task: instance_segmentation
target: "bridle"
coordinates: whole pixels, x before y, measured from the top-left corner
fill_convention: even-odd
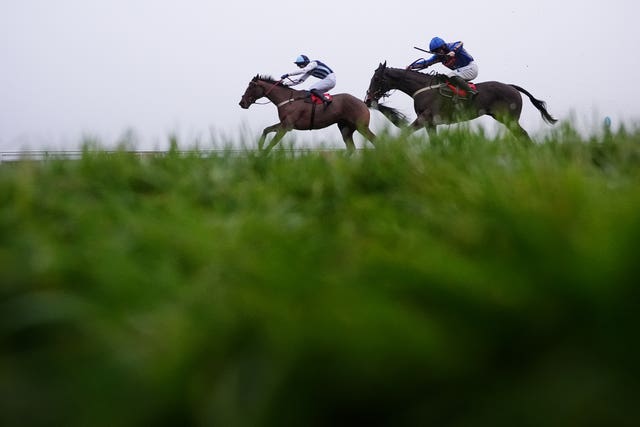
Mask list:
[[[391,89],[389,86],[388,88],[387,77],[385,77],[384,70],[379,77],[375,75],[374,76],[377,83],[377,87],[375,91],[371,92],[367,89],[367,97],[372,100],[378,101],[381,97],[387,97],[391,95]],[[436,84],[432,84],[435,77],[439,74],[434,72],[430,74],[432,78],[428,81],[428,85],[421,88],[414,92],[411,96],[413,98],[422,93],[430,90],[440,88],[446,84],[436,80],[437,82]]]
[[[256,85],[262,89],[264,93],[264,94],[251,100],[251,104],[262,105],[266,105],[272,102],[269,99],[265,102],[257,102],[257,100],[263,97],[267,97],[270,92],[283,81],[281,80],[274,82],[268,89],[263,88],[265,87],[254,82],[251,83],[255,85]]]
[[[377,102],[380,98],[384,97],[388,97],[390,89],[387,89],[387,81],[384,75],[384,71],[380,77],[374,76],[375,80],[380,82],[378,83],[376,89],[372,92],[367,89],[367,98],[371,99]]]

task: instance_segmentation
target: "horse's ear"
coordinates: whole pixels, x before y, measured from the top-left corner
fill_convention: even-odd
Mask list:
[[[385,67],[386,69],[387,63],[386,59],[382,65],[384,69]]]

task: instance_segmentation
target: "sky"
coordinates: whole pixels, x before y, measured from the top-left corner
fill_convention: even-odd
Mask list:
[[[83,138],[97,139],[104,147],[114,146],[127,135],[140,150],[167,148],[169,135],[175,135],[182,146],[230,143],[254,146],[263,128],[278,121],[274,104],[254,105],[245,111],[237,105],[251,78],[259,73],[277,77],[296,68],[292,61],[301,53],[323,61],[335,71],[338,83],[331,93],[348,92],[363,100],[372,75],[380,61],[401,69],[422,55],[414,46],[426,48],[432,36],[463,43],[480,68],[476,82],[493,80],[520,85],[546,103],[551,114],[589,132],[599,127],[607,115],[614,125],[625,124],[633,126],[640,122],[640,90],[634,73],[640,68],[637,52],[640,33],[638,3],[628,0],[610,0],[606,2],[541,0],[518,2],[512,0],[437,2],[393,0],[349,0],[256,2],[208,0],[0,0],[0,151],[78,149]],[[336,126],[318,131],[294,131],[283,140],[304,146],[319,144],[344,147]],[[521,124],[535,136],[550,129],[525,96]],[[410,97],[397,91],[385,102],[415,119]],[[378,112],[372,111],[372,128],[378,133],[389,123]],[[488,117],[474,121],[475,125],[498,129]],[[304,89],[312,83],[312,78],[296,88]],[[444,71],[439,64],[431,69]]]

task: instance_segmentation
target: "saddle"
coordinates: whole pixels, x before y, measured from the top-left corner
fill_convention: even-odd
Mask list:
[[[465,91],[459,88],[450,82],[446,82],[446,85],[438,89],[441,95],[448,98],[452,98],[454,101],[459,99],[464,100],[470,99],[469,94]],[[467,82],[472,89],[477,90],[476,85],[470,82]]]
[[[311,93],[310,96],[310,102],[314,104],[321,105],[323,104],[323,100],[317,96],[313,93]],[[333,100],[333,96],[332,95],[328,93],[324,93],[323,95],[325,100],[329,103]]]
[[[324,101],[313,92],[309,92],[309,97],[306,97],[304,100],[305,103],[311,103],[312,105],[309,129],[314,129],[314,122],[316,111],[317,105],[325,105],[324,110],[329,106],[333,99],[333,96],[328,93],[323,93]]]

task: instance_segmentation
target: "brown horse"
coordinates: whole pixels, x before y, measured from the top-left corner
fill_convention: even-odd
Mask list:
[[[353,135],[356,130],[373,144],[375,140],[375,136],[369,128],[370,118],[370,111],[363,101],[349,94],[344,93],[334,95],[331,103],[325,106],[312,103],[307,91],[295,90],[269,77],[257,75],[250,82],[239,103],[242,108],[246,109],[257,100],[263,97],[267,98],[276,105],[280,122],[264,129],[259,142],[259,149],[262,150],[267,134],[271,132],[277,132],[271,140],[265,150],[267,152],[277,144],[287,132],[293,129],[302,130],[321,129],[336,123],[339,128],[343,139],[349,152],[355,150]]]
[[[471,99],[456,98],[447,84],[449,79],[443,74],[426,74],[415,71],[387,67],[386,62],[380,64],[372,77],[365,101],[366,105],[375,105],[380,98],[387,95],[390,90],[397,89],[414,98],[414,108],[418,118],[410,126],[415,130],[425,127],[430,136],[434,135],[438,124],[449,124],[473,119],[482,115],[488,115],[507,126],[514,134],[529,139],[528,134],[518,123],[523,105],[520,91],[528,96],[533,105],[539,110],[545,122],[552,124],[558,121],[547,112],[545,102],[536,99],[526,90],[516,85],[490,81],[476,84],[478,94]],[[386,114],[386,109],[379,110]]]

